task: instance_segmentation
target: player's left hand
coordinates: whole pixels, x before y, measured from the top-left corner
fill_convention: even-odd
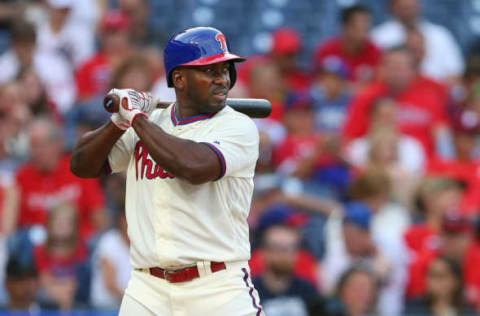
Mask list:
[[[151,95],[147,93],[143,92],[136,91],[132,89],[113,89],[108,92],[113,93],[117,95],[120,100],[119,113],[122,118],[127,121],[130,126],[136,117],[141,116],[148,117],[148,113],[152,111],[153,107],[153,99]]]

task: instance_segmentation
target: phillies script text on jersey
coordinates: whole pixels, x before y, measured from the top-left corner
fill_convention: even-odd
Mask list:
[[[135,146],[135,160],[136,174],[136,178],[138,181],[139,173],[139,161],[140,163],[140,177],[143,181],[144,175],[148,179],[153,179],[157,177],[162,179],[169,178],[176,178],[158,165],[150,158],[147,150],[142,141],[138,141]]]

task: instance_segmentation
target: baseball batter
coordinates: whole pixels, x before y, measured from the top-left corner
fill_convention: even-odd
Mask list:
[[[176,102],[165,109],[154,110],[150,94],[127,90],[111,90],[122,100],[119,112],[112,115],[110,122],[82,137],[76,145],[71,160],[71,171],[79,177],[96,177],[113,172],[127,171],[126,206],[131,263],[134,268],[120,308],[120,315],[231,316],[264,315],[257,293],[252,284],[247,260],[251,257],[247,221],[253,190],[253,175],[258,154],[259,138],[256,127],[250,118],[226,106],[227,93],[235,85],[236,73],[234,63],[245,59],[229,52],[226,38],[219,30],[208,27],[198,27],[181,32],[171,38],[165,48],[164,59],[168,85],[176,90]]]

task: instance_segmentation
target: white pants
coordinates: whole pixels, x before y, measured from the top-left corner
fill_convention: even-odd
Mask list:
[[[221,316],[265,316],[259,301],[258,293],[254,288],[250,278],[250,271],[247,263],[241,263],[227,264],[227,269],[216,272],[200,273],[201,277],[188,282],[172,283],[151,275],[145,272],[133,271],[121,305],[119,316]]]

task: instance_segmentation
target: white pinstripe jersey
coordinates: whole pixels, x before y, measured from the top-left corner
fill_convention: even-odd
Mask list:
[[[129,237],[131,241],[130,258],[133,268],[163,267],[178,267],[194,264],[199,261],[227,261],[248,260],[250,256],[250,248],[247,219],[253,192],[253,176],[258,154],[259,138],[257,129],[253,121],[247,116],[227,106],[215,114],[201,115],[181,120],[175,116],[175,107],[172,105],[166,109],[157,109],[150,116],[150,120],[162,128],[165,132],[178,137],[204,143],[214,151],[222,165],[222,175],[216,181],[195,185],[174,177],[166,170],[156,164],[133,129],[129,128],[117,142],[109,153],[107,167],[112,172],[127,171],[126,210]]]

